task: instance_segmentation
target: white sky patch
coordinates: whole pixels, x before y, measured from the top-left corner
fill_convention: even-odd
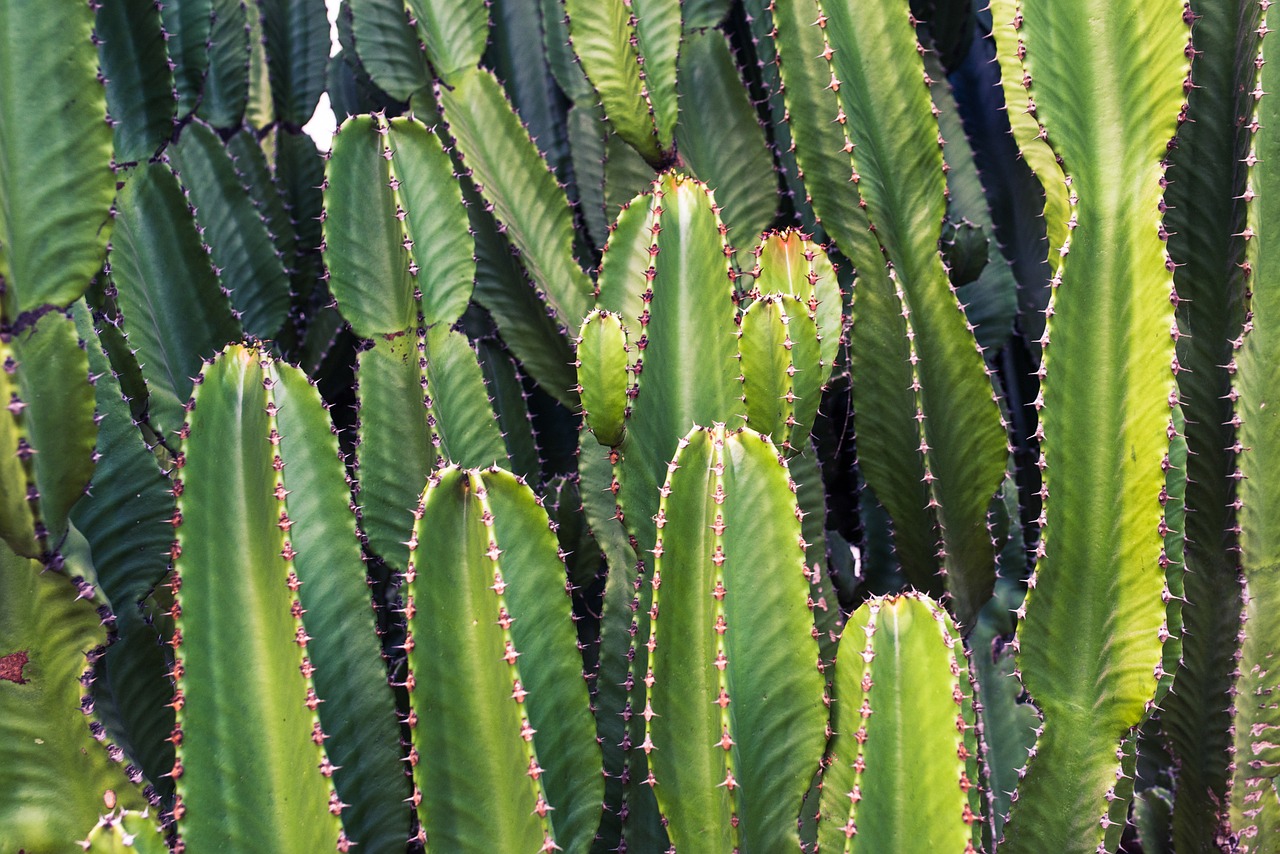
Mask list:
[[[332,108],[328,93],[324,92],[312,117],[303,129],[314,141],[321,151],[328,151],[331,147],[333,134],[336,127],[336,118]],[[328,17],[330,25],[330,56],[335,55],[339,50],[336,22],[339,8],[339,0],[326,0]]]

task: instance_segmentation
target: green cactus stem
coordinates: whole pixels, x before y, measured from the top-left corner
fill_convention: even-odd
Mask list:
[[[1118,842],[1116,801],[1133,788],[1125,778],[1122,743],[1151,710],[1164,676],[1164,643],[1170,636],[1168,566],[1182,560],[1165,513],[1172,440],[1179,434],[1174,409],[1179,405],[1173,370],[1175,338],[1172,267],[1161,238],[1164,156],[1177,126],[1188,69],[1187,28],[1180,3],[1089,3],[1067,6],[1024,0],[1012,22],[996,20],[996,27],[1013,29],[1028,91],[1023,101],[1067,172],[1070,210],[1064,243],[1049,250],[1061,259],[1054,275],[1044,345],[1040,426],[1043,511],[1036,569],[1018,633],[1018,663],[1024,684],[1045,719],[1003,833],[1008,852],[1041,851],[1069,840],[1068,851],[1093,851]],[[1145,45],[1142,53],[1116,47],[1121,31]],[[1121,175],[1131,191],[1113,192]]]
[[[1276,661],[1280,645],[1280,508],[1280,404],[1277,399],[1276,361],[1280,352],[1280,277],[1265,248],[1280,205],[1280,184],[1275,163],[1280,157],[1280,99],[1268,93],[1277,89],[1274,39],[1268,37],[1269,3],[1260,1],[1253,118],[1245,126],[1253,136],[1244,164],[1249,169],[1244,199],[1248,206],[1245,234],[1246,313],[1241,334],[1236,340],[1231,398],[1234,404],[1232,423],[1236,428],[1236,505],[1244,606],[1233,700],[1231,777],[1228,796],[1228,828],[1239,852],[1266,852],[1280,843],[1280,708],[1275,699],[1280,690],[1280,667]]]
[[[419,839],[431,848],[452,851],[586,851],[595,832],[602,793],[601,762],[575,642],[565,570],[547,517],[528,487],[506,471],[447,468],[432,475],[417,511],[404,580],[410,728],[414,737],[409,759],[415,786],[412,800],[421,824]]]
[[[819,850],[848,852],[976,851],[981,844],[975,715],[967,662],[956,625],[944,611],[928,597],[912,594],[865,602],[850,618],[840,640],[832,699],[833,735],[824,764],[819,825]]]
[[[646,723],[643,749],[649,756],[651,779],[674,848],[687,852],[736,850],[799,851],[797,823],[802,801],[821,758],[826,717],[824,686],[808,605],[809,588],[795,487],[778,452],[768,440],[750,429],[728,432],[720,424],[708,429],[696,428],[680,441],[663,488],[657,516],[645,681],[650,690],[641,715]]]
[[[336,446],[318,396],[296,370],[278,367],[259,351],[234,345],[205,367],[190,404],[175,479],[174,601],[175,761],[171,773],[177,789],[173,810],[181,837],[192,849],[224,845],[252,849],[266,840],[293,850],[347,850],[357,842],[379,851],[404,842],[408,829],[392,700],[378,654],[354,525]],[[228,488],[238,500],[227,504]]]

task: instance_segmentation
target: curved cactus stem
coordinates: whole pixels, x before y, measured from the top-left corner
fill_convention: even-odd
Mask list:
[[[1005,829],[1004,850],[1014,854],[1069,842],[1069,851],[1104,849],[1123,772],[1116,750],[1151,707],[1162,679],[1163,646],[1170,633],[1166,568],[1177,559],[1161,513],[1178,401],[1173,375],[1174,337],[1172,268],[1160,237],[1164,158],[1178,120],[1188,66],[1187,29],[1180,3],[1083,3],[1069,7],[1024,0],[1019,19],[1036,119],[1068,172],[1071,210],[1064,243],[1050,251],[1060,256],[1044,342],[1042,414],[1043,525],[1037,564],[1018,637],[1022,680],[1045,719]],[[1141,54],[1115,48],[1119,29],[1145,46]],[[1122,195],[1112,192],[1120,175],[1133,190]],[[1094,97],[1080,98],[1083,85]]]
[[[1222,3],[1194,1],[1192,88],[1187,95],[1189,121],[1178,130],[1178,146],[1169,153],[1166,225],[1178,298],[1178,388],[1186,418],[1187,467],[1186,504],[1195,511],[1187,515],[1183,661],[1160,717],[1177,762],[1172,819],[1174,844],[1179,851],[1207,851],[1216,845],[1229,778],[1231,686],[1241,607],[1238,571],[1231,556],[1233,440],[1230,363],[1232,338],[1243,320],[1245,274],[1242,266],[1246,207],[1241,201],[1246,176],[1238,164],[1247,156],[1249,137],[1235,121],[1252,97],[1249,86],[1241,85],[1241,69],[1250,68],[1257,49],[1258,4],[1245,0]],[[1158,797],[1135,802],[1142,837],[1142,812],[1164,809]]]
[[[601,3],[594,0],[565,0],[564,9],[567,14],[568,41],[577,57],[579,65],[595,90],[616,132],[655,167],[660,163],[662,146],[655,122],[654,109],[647,92],[634,14],[622,0],[611,0]],[[671,5],[667,0],[649,0],[653,6]],[[671,51],[673,83],[676,52]],[[679,36],[679,14],[677,6],[676,36]],[[674,121],[667,131],[669,137]]]
[[[682,440],[669,468],[658,513],[645,682],[651,687],[643,715],[653,784],[674,846],[679,850],[717,852],[733,848],[774,851],[799,850],[797,823],[802,801],[821,758],[826,718],[823,677],[816,667],[818,652],[806,603],[809,587],[794,488],[782,459],[769,441],[750,429],[730,433],[718,424],[711,429],[695,428]]]
[[[148,418],[163,441],[170,442],[183,421],[182,407],[192,391],[192,380],[200,371],[202,359],[211,357],[229,341],[240,339],[242,333],[201,245],[194,221],[176,178],[163,164],[151,163],[140,166],[130,177],[117,202],[118,212],[110,255],[111,277],[129,346],[136,351],[148,392]]]
[[[980,843],[976,765],[976,725],[967,663],[957,628],[946,613],[927,597],[910,594],[865,602],[850,618],[841,637],[832,696],[834,733],[824,764],[819,829],[819,850],[848,852],[975,851]]]
[[[878,245],[871,255],[849,254],[860,272],[885,262],[912,332],[913,385],[919,385],[917,412],[930,508],[936,506],[941,538],[938,557],[946,574],[951,607],[961,624],[969,627],[992,590],[994,551],[984,525],[988,505],[1001,480],[1007,455],[1003,421],[971,329],[949,285],[936,244],[945,210],[945,184],[937,121],[933,118],[926,75],[915,57],[918,46],[907,8],[897,0],[853,8],[845,3],[822,4],[822,26],[829,49],[829,74],[840,97],[840,116],[847,117],[850,168]]]
[[[417,92],[430,85],[432,77],[427,62],[414,29],[408,22],[404,0],[348,0],[352,18],[352,31],[359,62],[377,86],[392,97],[402,102],[407,101]]]
[[[474,69],[458,76],[452,87],[441,86],[438,95],[444,117],[464,165],[470,169],[478,190],[494,207],[494,214],[521,253],[521,259],[566,337],[575,334],[583,316],[588,312],[592,284],[574,258],[573,220],[567,198],[508,102],[499,83],[488,70]]]
[[[273,338],[283,325],[289,305],[289,282],[283,261],[263,217],[244,188],[229,154],[216,132],[202,121],[194,120],[186,125],[176,144],[167,148],[170,161],[194,210],[197,227],[222,284],[229,292],[232,305],[248,334],[264,339]]]
[[[163,476],[132,417],[129,404],[97,338],[86,306],[78,302],[73,309],[79,335],[87,342],[89,370],[95,376],[94,395],[101,418],[96,449],[100,457],[95,471],[92,492],[76,503],[70,518],[89,546],[97,583],[115,612],[117,637],[106,650],[93,686],[99,707],[115,705],[115,722],[102,715],[109,734],[164,796],[172,792],[168,778],[162,777],[173,765],[172,745],[165,740],[173,727],[173,710],[165,705],[172,695],[165,652],[153,615],[154,604],[142,602],[167,573],[172,535],[171,520],[175,504],[170,482]]]
[[[196,110],[209,66],[209,46],[213,17],[213,0],[184,0],[179,3],[160,3],[160,11],[164,30],[168,35],[166,50],[174,65],[173,75],[177,106],[176,120],[184,119]]]
[[[324,4],[321,0],[259,0],[274,112],[278,120],[294,127],[301,127],[309,121],[325,88],[325,73],[330,44]]]
[[[332,778],[337,797],[348,805],[341,812],[345,837],[365,852],[393,852],[401,849],[409,830],[409,812],[404,803],[410,789],[403,773],[395,706],[380,653],[363,561],[337,439],[317,390],[299,370],[277,364],[268,370],[279,433],[278,450],[286,468],[283,474],[294,570],[301,584],[296,597],[304,611],[303,624],[310,637],[306,652],[315,669],[312,679],[322,703],[319,712],[327,759],[334,767]]]
[[[111,170],[112,132],[106,121],[106,95],[97,80],[98,55],[90,36],[95,22],[93,8],[76,0],[64,0],[37,12],[24,3],[6,4],[0,13],[0,76],[6,81],[0,92],[0,296],[8,323],[17,323],[23,314],[47,304],[65,308],[84,292],[92,276],[100,269],[111,223],[108,214],[116,182]]]

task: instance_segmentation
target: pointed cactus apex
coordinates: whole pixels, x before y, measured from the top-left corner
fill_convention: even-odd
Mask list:
[[[625,415],[627,403],[628,375],[627,336],[619,316],[606,310],[594,310],[583,321],[577,345],[579,382],[582,388],[581,398],[587,424],[601,445],[612,446],[621,444],[625,431]]]

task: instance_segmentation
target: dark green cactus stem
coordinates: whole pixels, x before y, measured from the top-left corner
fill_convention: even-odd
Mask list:
[[[148,163],[136,168],[121,193],[109,259],[111,267],[111,290],[122,315],[122,328],[146,380],[148,420],[163,442],[171,442],[183,420],[183,406],[192,392],[192,379],[200,372],[203,361],[243,334],[202,245],[191,213],[175,176],[162,163]]]
[[[475,264],[460,189],[452,177],[452,166],[438,139],[420,122],[410,118],[386,119],[379,115],[350,118],[339,130],[325,173],[324,259],[329,275],[329,285],[343,314],[361,337],[402,332],[416,326],[420,312],[428,325],[455,323],[465,309],[473,287]]]
[[[934,601],[913,594],[866,602],[849,618],[840,641],[832,700],[834,734],[823,762],[819,851],[859,852],[976,851],[981,845],[975,714],[966,658],[955,623]]]
[[[1025,103],[1068,174],[1070,211],[1065,241],[1049,250],[1062,258],[1052,282],[1042,364],[1042,528],[1037,564],[1018,636],[1021,679],[1045,718],[1004,832],[1008,852],[1039,852],[1068,841],[1066,851],[1091,851],[1118,842],[1116,801],[1129,786],[1117,750],[1150,710],[1163,681],[1164,641],[1170,636],[1168,567],[1182,557],[1168,551],[1181,545],[1163,514],[1178,398],[1173,375],[1174,337],[1172,266],[1160,237],[1164,158],[1177,125],[1188,68],[1187,31],[1180,2],[1056,4],[1024,0],[1012,20],[996,20],[1001,49],[1024,61]],[[1140,55],[1120,45],[1121,33],[1145,45]],[[1113,191],[1121,175],[1131,190],[1121,195]]]
[[[643,749],[649,756],[651,778],[674,848],[687,852],[798,851],[797,821],[804,796],[821,757],[826,719],[824,686],[807,606],[809,587],[795,489],[780,455],[768,440],[749,429],[730,432],[718,424],[710,429],[696,428],[683,438],[670,465],[657,515],[645,683],[650,693],[641,713],[647,725]]]
[[[1276,367],[1280,352],[1280,272],[1265,250],[1280,210],[1280,171],[1275,167],[1280,158],[1280,97],[1270,94],[1280,87],[1274,55],[1276,40],[1268,38],[1269,2],[1260,2],[1259,41],[1253,90],[1254,112],[1246,127],[1253,136],[1244,162],[1249,174],[1244,199],[1248,206],[1246,228],[1246,314],[1241,334],[1234,343],[1233,424],[1237,426],[1236,504],[1244,605],[1233,705],[1233,749],[1228,807],[1228,828],[1240,852],[1272,851],[1280,842],[1280,712],[1275,699],[1280,690],[1280,571],[1280,408]]]
[[[1241,84],[1252,77],[1260,6],[1252,0],[1212,2],[1193,1],[1194,86],[1188,94],[1189,120],[1179,129],[1177,149],[1171,151],[1166,194],[1169,247],[1179,301],[1178,384],[1187,422],[1188,465],[1186,542],[1186,585],[1184,659],[1160,718],[1178,764],[1173,813],[1173,839],[1178,851],[1214,852],[1229,780],[1232,676],[1241,608],[1238,568],[1232,554],[1234,445],[1231,392],[1232,341],[1243,322],[1245,205],[1242,200],[1247,172],[1238,165],[1246,158],[1251,135],[1235,120],[1252,100],[1252,86]],[[1152,811],[1160,809],[1158,797],[1147,801]]]
[[[448,462],[475,467],[505,463],[508,455],[488,398],[482,371],[466,337],[442,324],[428,329],[421,325],[405,334],[375,337],[373,346],[358,354],[357,375],[360,410],[357,447],[361,525],[373,550],[396,567],[404,567],[413,513],[420,493],[417,483]]]
[[[586,851],[595,830],[602,793],[599,754],[576,646],[564,567],[547,517],[528,487],[506,471],[449,468],[432,475],[417,511],[405,581],[407,677],[411,706],[408,721],[414,740],[409,756],[415,786],[412,800],[421,822],[419,840],[432,849],[452,851]]]

